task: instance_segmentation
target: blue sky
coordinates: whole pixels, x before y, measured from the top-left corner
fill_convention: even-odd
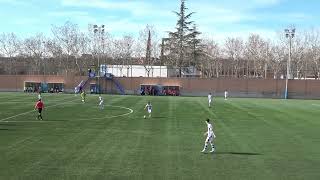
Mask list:
[[[23,37],[29,36],[39,32],[50,35],[52,24],[57,25],[61,25],[68,21],[78,24],[82,31],[87,31],[89,24],[105,24],[109,32],[114,36],[130,35],[137,36],[139,31],[144,28],[147,24],[154,25],[160,35],[158,36],[164,36],[166,31],[170,31],[174,29],[176,21],[176,16],[171,12],[179,9],[180,0],[0,0],[0,32],[14,32]],[[293,25],[300,31],[310,28],[320,28],[320,12],[316,9],[320,7],[320,1],[316,0],[212,0],[187,0],[187,6],[190,11],[196,12],[192,18],[198,26],[200,31],[203,32],[203,36],[209,36],[219,41],[229,36],[247,37],[251,33],[257,33],[269,38],[273,38],[288,26]]]

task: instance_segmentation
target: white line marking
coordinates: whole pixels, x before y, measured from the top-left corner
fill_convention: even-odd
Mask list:
[[[58,121],[50,121],[41,120],[37,121],[1,121],[7,123],[11,123],[15,122],[14,123],[18,122],[21,123],[19,122],[28,123],[41,123],[56,122],[60,122]]]
[[[29,111],[22,113],[12,116],[5,118],[0,120],[0,122],[6,121],[6,120],[10,119],[23,115],[33,112],[35,112],[35,110],[30,110],[32,111]],[[62,104],[65,104],[65,102],[63,103],[61,103],[46,107],[46,109],[50,107],[54,107]],[[71,101],[67,101],[69,102],[72,102],[77,100],[79,99],[75,99]]]
[[[11,101],[7,102],[0,102],[0,104],[18,104],[16,103],[24,104],[27,102],[25,101]],[[51,103],[60,102],[62,101],[60,100],[50,100],[49,102]],[[30,105],[32,100],[33,101],[35,101],[39,99],[35,98],[33,99],[26,99],[31,101],[30,102],[29,101]],[[47,102],[42,99],[42,100],[45,104]]]
[[[121,106],[116,106],[108,105],[104,105],[106,106],[113,107],[117,107],[121,109],[126,109],[130,111],[127,113],[118,115],[110,116],[107,115],[99,118],[92,118],[80,119],[76,119],[79,120],[94,120],[105,119],[109,119],[119,117],[125,116],[133,113],[134,111],[130,108],[125,107]],[[60,120],[62,119],[57,119]]]
[[[109,119],[119,117],[126,116],[133,113],[134,111],[130,108],[125,107],[121,106],[104,105],[106,106],[113,107],[117,107],[121,109],[125,109],[130,111],[127,113],[122,114],[118,115],[110,116],[107,115],[102,117],[96,118],[76,119],[78,120],[76,121],[81,121],[88,120],[86,121],[92,120]],[[35,122],[39,123],[48,122],[60,122],[58,121],[62,119],[60,119],[48,121],[44,120],[42,121],[38,120],[40,121],[6,121],[6,120],[26,114],[33,112],[35,111],[33,109],[32,111],[28,111],[23,113],[18,114],[14,116],[8,117],[0,120],[0,122],[7,122],[5,123],[14,122],[23,122],[27,123],[28,122],[30,123]],[[46,108],[50,107],[59,106],[57,105],[66,104],[74,101],[76,100],[71,100],[73,101],[70,101],[54,105],[50,106],[49,106]]]

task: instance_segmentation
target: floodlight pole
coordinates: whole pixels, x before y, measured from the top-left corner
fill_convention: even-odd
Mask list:
[[[127,46],[128,44],[128,58],[127,56],[128,60],[128,63],[132,64],[131,65],[131,70],[130,75],[132,79],[132,68],[133,68],[131,55],[129,51],[130,51],[130,45],[128,42]],[[129,77],[129,72],[127,72],[128,74]]]
[[[288,37],[289,41],[289,55],[287,63],[287,73],[286,78],[285,95],[285,99],[288,99],[288,82],[289,78],[291,78],[290,72],[291,64],[290,66],[291,60],[291,55],[292,41],[293,37],[294,39],[295,34],[295,30],[294,28],[292,29],[285,29],[285,34],[287,39]]]
[[[46,42],[44,41],[42,41],[43,49],[43,53],[41,54],[41,58],[43,65],[43,78],[44,82],[43,82],[45,85],[46,81],[46,65],[45,58],[44,54],[46,50],[46,46],[45,48]],[[41,88],[42,90],[43,92],[43,88]]]
[[[105,25],[101,25],[100,27],[97,25],[93,25],[93,31],[96,36],[96,34],[98,35],[98,39],[96,39],[98,42],[98,48],[101,46],[103,37],[102,36],[104,35],[105,29]],[[97,53],[98,59],[98,81],[99,95],[101,94],[100,81],[100,74],[101,76],[100,67],[100,53],[99,48]]]

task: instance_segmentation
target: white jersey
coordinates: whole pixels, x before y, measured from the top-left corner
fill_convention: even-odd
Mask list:
[[[151,104],[147,104],[145,107],[150,114],[152,110],[152,105]]]
[[[41,94],[38,94],[38,99],[41,99]]]
[[[104,102],[103,98],[100,96],[99,97],[99,102],[100,100],[99,105],[102,105]]]
[[[228,95],[228,92],[226,90],[225,92],[225,97],[229,96]]]
[[[212,95],[210,93],[208,96],[208,101],[211,101],[212,99]]]
[[[209,137],[213,136],[214,132],[213,134],[213,128],[212,124],[208,123],[207,124],[208,129],[207,133],[208,137]]]

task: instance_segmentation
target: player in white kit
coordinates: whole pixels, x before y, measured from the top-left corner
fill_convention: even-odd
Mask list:
[[[212,98],[212,94],[210,92],[208,95],[208,99],[209,109],[211,106]]]
[[[228,97],[228,91],[226,89],[224,93],[225,99],[226,101]]]
[[[78,90],[77,86],[76,88],[75,86],[74,91],[75,96],[77,96]]]
[[[208,146],[208,143],[210,143],[212,150],[210,151],[211,153],[215,151],[215,147],[213,143],[213,139],[216,138],[216,137],[213,131],[213,127],[211,123],[210,125],[210,120],[208,119],[206,120],[207,128],[208,128],[206,133],[203,135],[207,135],[207,138],[206,138],[204,147],[202,151],[200,152],[205,152]]]
[[[99,105],[100,109],[104,109],[104,101],[102,97],[100,95],[99,98]]]
[[[152,110],[152,106],[150,102],[148,102],[145,107],[144,109],[147,109],[148,115],[149,113],[149,119],[151,116]]]

